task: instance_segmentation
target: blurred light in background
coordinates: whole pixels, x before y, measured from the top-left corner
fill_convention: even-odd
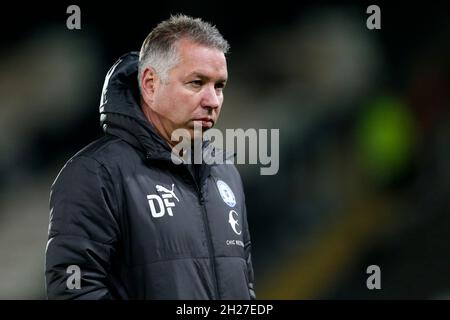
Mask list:
[[[392,97],[386,97],[375,100],[369,107],[365,108],[360,120],[359,127],[356,133],[362,156],[363,165],[372,179],[377,183],[384,184],[391,180],[397,179],[403,173],[402,170],[407,169],[411,162],[418,128],[415,125],[412,113],[401,101]]]

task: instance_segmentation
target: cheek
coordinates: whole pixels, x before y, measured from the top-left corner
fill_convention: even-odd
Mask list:
[[[189,91],[181,87],[175,86],[170,86],[165,88],[161,91],[157,97],[157,101],[158,109],[159,113],[171,121],[177,124],[181,125],[190,119],[192,114],[196,109],[200,103],[199,95],[196,95]]]
[[[173,96],[173,101],[172,99],[173,106],[176,110],[177,109],[180,114],[189,114],[199,106],[200,102],[199,96],[194,94],[191,92],[184,92],[182,91],[177,94]]]
[[[198,102],[195,97],[190,93],[186,93],[180,90],[181,91],[175,91],[170,95],[166,96],[165,104],[166,108],[164,112],[167,118],[171,119],[175,124],[182,125],[191,118],[193,112],[196,108],[198,106]]]
[[[170,88],[167,88],[158,95],[156,103],[158,107],[160,114],[164,115],[170,119],[176,117],[179,112],[178,108],[184,99],[178,95],[176,91]]]

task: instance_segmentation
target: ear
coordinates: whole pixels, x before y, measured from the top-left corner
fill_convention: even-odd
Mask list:
[[[155,71],[152,67],[146,67],[143,72],[140,80],[141,82],[141,87],[142,91],[141,93],[142,97],[147,104],[149,104],[153,101],[153,97],[157,88],[158,84],[158,77]]]

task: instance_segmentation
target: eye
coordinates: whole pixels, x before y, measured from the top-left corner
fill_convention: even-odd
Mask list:
[[[216,83],[215,85],[215,89],[222,90],[225,88],[225,83],[221,82],[220,83]]]
[[[202,80],[194,80],[189,83],[194,87],[198,88],[202,86],[203,84]]]

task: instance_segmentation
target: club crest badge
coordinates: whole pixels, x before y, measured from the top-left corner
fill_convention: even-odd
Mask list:
[[[229,186],[223,181],[222,180],[218,180],[217,182],[217,186],[220,194],[223,200],[229,207],[233,207],[236,205],[236,201],[235,196],[233,192]]]

